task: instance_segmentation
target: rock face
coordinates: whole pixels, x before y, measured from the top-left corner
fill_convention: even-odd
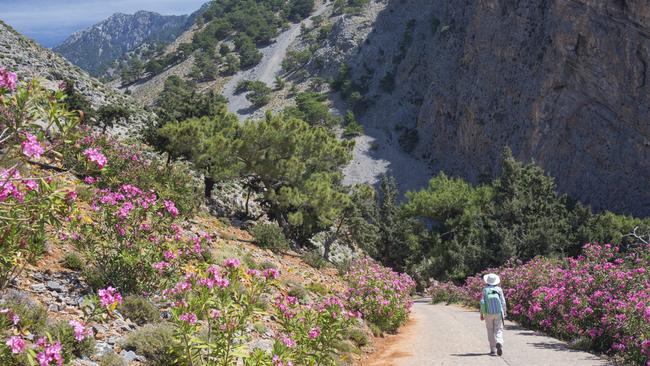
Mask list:
[[[500,151],[507,145],[521,161],[534,161],[555,177],[561,191],[596,208],[650,216],[650,19],[650,3],[645,0],[549,0],[534,2],[511,0],[449,1],[435,0],[391,0],[373,2],[361,17],[345,16],[336,21],[329,43],[319,51],[332,61],[346,62],[352,69],[352,78],[365,92],[370,106],[363,119],[364,124],[403,135],[406,130],[415,143],[414,154],[430,162],[432,167],[477,182],[480,176],[498,174]]]
[[[127,103],[125,97],[96,80],[55,53],[38,45],[17,32],[0,20],[0,66],[16,72],[21,80],[39,78],[45,81],[46,86],[56,88],[61,81],[68,80],[75,82],[75,87],[90,100],[93,105],[97,106],[113,102]]]
[[[105,20],[85,30],[73,34],[61,44],[53,49],[76,65],[96,76],[100,74],[115,61],[121,58],[131,51],[146,44],[152,46],[158,43],[167,44],[175,39],[194,23],[196,17],[187,15],[177,16],[164,16],[154,12],[140,11],[132,15],[117,13]]]
[[[52,89],[58,88],[62,81],[73,81],[76,89],[88,99],[94,108],[109,104],[127,106],[132,112],[130,119],[126,124],[130,129],[118,128],[114,133],[123,134],[129,134],[146,119],[153,118],[151,114],[135,104],[130,98],[103,84],[52,51],[45,49],[18,33],[11,27],[0,21],[0,66],[17,73],[20,80],[30,80],[36,78],[40,79],[45,87]]]

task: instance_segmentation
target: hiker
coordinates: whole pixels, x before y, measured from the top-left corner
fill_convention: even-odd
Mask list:
[[[506,303],[503,291],[498,285],[500,281],[499,275],[492,273],[483,276],[484,281],[487,285],[483,290],[483,295],[480,304],[481,314],[480,319],[485,321],[487,330],[490,347],[490,355],[494,356],[496,354],[500,356],[503,354],[503,339],[504,319],[506,315]]]

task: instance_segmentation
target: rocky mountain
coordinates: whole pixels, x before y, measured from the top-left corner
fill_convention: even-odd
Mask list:
[[[133,14],[127,14],[117,13],[105,20],[85,30],[75,33],[54,49],[73,63],[93,75],[98,76],[108,68],[114,62],[137,48],[154,48],[157,44],[165,45],[174,40],[192,25],[196,19],[196,15],[164,16],[157,13],[145,11],[140,11]]]
[[[560,190],[596,208],[643,215],[650,215],[650,84],[648,72],[650,57],[650,3],[642,0],[556,0],[529,2],[508,0],[470,1],[408,0],[379,0],[370,2],[359,15],[346,15],[336,18],[327,41],[314,54],[309,67],[333,78],[341,64],[349,65],[349,78],[356,89],[363,93],[365,112],[361,119],[380,144],[399,144],[430,164],[435,171],[441,170],[477,182],[484,177],[498,174],[500,151],[508,145],[520,160],[537,162],[556,179]]]
[[[16,72],[21,80],[40,79],[46,87],[57,88],[62,81],[70,81],[74,83],[77,90],[87,98],[94,108],[106,105],[121,105],[126,106],[133,112],[129,123],[137,123],[151,116],[138,106],[128,97],[105,85],[52,51],[42,47],[22,35],[0,20],[0,66]]]

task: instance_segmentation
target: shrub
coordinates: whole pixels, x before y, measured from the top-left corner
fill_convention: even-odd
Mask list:
[[[174,343],[174,327],[169,323],[164,322],[156,324],[148,324],[141,328],[129,333],[123,345],[124,349],[133,351],[147,359],[149,365],[154,366],[163,366],[178,365],[176,361],[179,356],[173,347]]]
[[[525,325],[545,331],[554,336],[571,341],[581,337],[588,337],[591,342],[579,341],[584,345],[590,343],[593,350],[605,352],[623,358],[626,363],[645,365],[650,357],[648,342],[637,335],[650,334],[650,271],[650,246],[646,245],[627,252],[622,252],[615,245],[589,244],[583,248],[583,254],[577,257],[560,260],[538,257],[525,264],[511,262],[503,267],[485,270],[500,274],[508,305],[508,316]],[[477,306],[484,286],[481,274],[467,279],[464,287],[449,287],[451,296],[460,298],[469,305]],[[445,284],[434,284],[430,292],[443,292]]]
[[[180,163],[168,164],[155,155],[149,148],[139,143],[131,141],[119,141],[108,135],[88,133],[77,145],[68,147],[64,152],[64,164],[69,168],[86,177],[86,181],[90,183],[92,187],[117,189],[125,184],[134,185],[145,191],[153,190],[159,197],[174,201],[181,214],[190,215],[196,210],[201,202],[201,190],[194,174],[187,164]],[[96,149],[106,156],[107,164],[103,169],[97,170],[93,165],[89,165],[82,153],[89,149]]]
[[[308,297],[308,293],[304,286],[303,287],[300,283],[293,281],[289,281],[284,284],[289,287],[288,294],[288,295],[296,298],[301,301],[305,301]]]
[[[50,335],[51,338],[60,342],[63,350],[62,355],[66,362],[68,362],[74,358],[78,358],[91,356],[94,352],[95,346],[95,341],[93,337],[86,336],[82,341],[75,340],[75,328],[66,321],[59,321],[49,325],[46,329],[46,333]]]
[[[15,291],[9,291],[2,296],[4,301],[0,306],[2,308],[12,309],[10,311],[19,317],[21,328],[28,329],[32,332],[38,334],[42,333],[46,325],[48,316],[45,308],[41,305],[28,298],[26,294]]]
[[[276,305],[277,314],[281,327],[281,332],[274,346],[274,353],[283,362],[298,361],[302,364],[335,365],[335,356],[347,330],[357,321],[356,314],[348,311],[341,300],[335,297],[329,298],[316,303],[303,306],[299,304],[296,298],[290,296],[285,298],[279,298]]]
[[[286,252],[289,248],[289,243],[280,227],[275,223],[263,223],[255,226],[251,229],[251,233],[255,239],[257,245],[262,248],[269,249],[277,253]]]
[[[312,283],[308,284],[306,288],[310,291],[318,295],[323,296],[327,295],[330,291],[329,290],[326,286],[321,283],[317,282],[310,282]]]
[[[343,132],[343,136],[346,137],[353,137],[360,136],[364,134],[364,129],[362,125],[355,121],[353,121],[353,122],[346,125]]]
[[[348,307],[362,313],[367,321],[378,326],[381,331],[394,332],[407,321],[412,304],[410,294],[415,288],[415,282],[406,274],[399,274],[387,268],[383,267],[369,259],[362,259],[355,262],[347,278],[349,285],[347,295]]]
[[[71,270],[78,271],[82,270],[84,267],[84,263],[80,256],[76,253],[75,252],[71,252],[71,253],[66,254],[62,260],[62,266],[66,268]]]
[[[368,345],[369,341],[368,337],[366,333],[363,328],[357,327],[353,327],[347,331],[347,338],[350,339],[355,342],[355,343],[358,347],[362,347]]]
[[[318,249],[314,249],[309,251],[302,256],[303,261],[308,264],[314,268],[319,269],[325,268],[328,264],[327,260],[325,260]]]
[[[154,290],[163,283],[166,274],[173,274],[173,269],[192,259],[200,257],[210,239],[207,235],[192,235],[184,236],[183,229],[174,223],[179,212],[172,201],[161,199],[153,192],[146,192],[134,186],[126,184],[116,191],[107,189],[99,191],[91,205],[93,209],[87,215],[77,215],[73,221],[71,238],[79,248],[85,251],[94,276],[93,282],[100,287],[112,285],[127,293],[137,293]]]
[[[147,323],[152,323],[160,320],[160,312],[156,306],[147,299],[140,295],[129,295],[124,299],[122,304],[117,309],[127,318],[141,326]]]
[[[255,270],[245,270],[237,259],[226,259],[221,267],[212,265],[204,271],[186,273],[185,279],[163,292],[174,304],[171,310],[171,317],[175,330],[173,343],[181,349],[181,361],[196,365],[234,365],[244,351],[238,345],[247,342],[248,336],[246,330],[253,322],[256,307],[262,295],[278,275],[277,270],[266,270],[262,272]],[[199,336],[206,333],[205,337]]]
[[[101,366],[128,366],[125,360],[114,352],[113,351],[105,353],[101,358],[100,357],[99,364]]]
[[[270,102],[271,98],[272,89],[264,83],[259,81],[254,81],[249,86],[250,93],[246,95],[246,99],[252,104],[256,107],[260,107],[265,105]]]
[[[72,193],[60,188],[52,173],[36,168],[30,161],[48,163],[59,155],[62,147],[66,143],[75,141],[76,135],[76,128],[80,120],[78,112],[68,112],[64,104],[65,94],[61,89],[51,92],[40,86],[37,82],[19,83],[15,74],[0,68],[0,129],[2,133],[2,154],[0,154],[0,215],[2,222],[0,233],[2,240],[0,247],[0,291],[19,275],[26,264],[35,260],[45,251],[45,227],[59,227],[73,204]]]
[[[265,261],[259,264],[259,268],[260,270],[273,269],[278,269],[278,267],[276,263],[269,261]]]

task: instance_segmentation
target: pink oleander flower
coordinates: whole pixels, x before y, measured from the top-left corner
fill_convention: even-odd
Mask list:
[[[48,344],[45,339],[41,342],[42,339],[38,341],[43,344],[39,346],[45,347],[43,351],[38,353],[36,357],[37,361],[39,362],[39,366],[51,366],[53,361],[58,366],[62,366],[64,360],[61,354],[62,347],[59,341],[53,344]]]
[[[12,336],[6,341],[6,345],[10,348],[12,353],[17,354],[24,352],[25,348],[25,341],[20,337],[16,336]]]
[[[176,207],[173,201],[169,200],[164,200],[163,203],[165,208],[169,214],[173,217],[175,217],[179,215],[179,211]]]
[[[25,139],[21,144],[22,148],[22,153],[26,156],[32,158],[38,158],[44,153],[44,149],[38,140],[35,136],[26,132],[24,133]]]
[[[179,320],[184,321],[192,325],[196,324],[198,319],[197,318],[196,314],[192,313],[185,313],[179,316]]]
[[[113,287],[110,286],[106,288],[98,290],[98,294],[100,301],[101,306],[106,307],[104,308],[109,308],[113,307],[122,302],[122,297],[120,293]]]
[[[23,180],[23,185],[30,191],[34,191],[38,189],[39,186],[37,182],[33,180],[25,180],[24,182]]]
[[[18,79],[16,73],[8,71],[5,69],[0,67],[0,89],[3,88],[8,89],[6,90],[12,91],[16,89]]]
[[[225,268],[236,268],[240,266],[241,264],[241,263],[238,259],[234,258],[228,258],[230,259],[226,259],[223,264]]]
[[[130,202],[126,201],[128,202],[124,202],[124,203],[120,209],[118,210],[117,215],[120,219],[126,219],[130,213],[134,208],[134,205]]]
[[[277,269],[273,268],[267,268],[269,269],[264,270],[262,274],[267,279],[277,279],[279,276],[279,272]]]
[[[297,344],[295,340],[294,340],[290,337],[286,335],[282,335],[280,338],[281,342],[286,346],[290,348],[293,348],[297,346]]]
[[[321,331],[319,327],[315,327],[311,329],[310,330],[308,333],[308,337],[311,339],[315,339],[320,336],[321,332]]]
[[[89,161],[93,162],[97,165],[99,169],[103,169],[104,167],[107,163],[107,158],[101,152],[101,151],[95,148],[89,148],[85,150],[84,149],[83,154]]]
[[[163,261],[152,264],[153,268],[157,270],[162,273],[162,272],[166,271],[164,270],[170,266],[170,264],[164,261]]]
[[[93,333],[92,334],[92,329],[88,328],[85,327],[81,322],[74,320],[70,320],[69,323],[74,329],[74,331],[75,339],[80,342],[84,340],[84,339],[88,337],[92,337]]]
[[[90,185],[95,183],[99,180],[97,178],[89,176],[88,176],[84,178],[84,183]]]
[[[78,194],[74,191],[70,191],[66,194],[65,199],[66,201],[70,203],[76,201],[78,197]]]

